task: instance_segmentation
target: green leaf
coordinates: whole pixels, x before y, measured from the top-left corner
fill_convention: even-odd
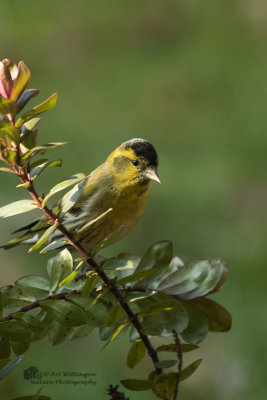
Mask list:
[[[83,185],[79,183],[78,183],[63,197],[62,202],[62,207],[60,217],[63,217],[65,213],[69,211],[79,199],[83,191]]]
[[[42,204],[44,206],[47,202],[49,198],[60,191],[61,191],[77,183],[82,181],[85,177],[86,176],[82,173],[78,173],[75,175],[73,175],[65,179],[53,187],[45,197]]]
[[[198,286],[189,292],[184,293],[179,295],[182,299],[187,300],[193,299],[199,297],[204,296],[214,291],[215,288],[221,279],[222,275],[225,276],[225,272],[228,269],[227,264],[218,259],[212,259],[204,261],[208,262],[209,268],[207,277],[199,282]],[[202,265],[203,260],[201,263]]]
[[[50,290],[53,294],[58,289],[59,285],[60,282],[68,276],[69,276],[72,271],[73,267],[73,261],[72,256],[68,249],[65,248],[59,253],[57,255],[54,259],[52,266],[50,280]]]
[[[116,330],[116,326],[109,327],[103,326],[99,328],[99,337],[101,341],[106,341],[114,334]],[[118,338],[124,335],[127,331],[126,328],[125,330],[121,332],[118,336]]]
[[[21,159],[24,160],[28,159],[33,153],[37,153],[41,151],[43,151],[43,152],[47,150],[56,148],[66,144],[68,142],[52,142],[50,143],[38,146],[32,148],[23,155]]]
[[[136,268],[140,261],[140,257],[131,254],[125,253],[120,253],[116,258],[116,263],[114,263],[114,267],[113,269],[111,264],[111,269],[114,270],[116,276],[118,280],[133,274],[133,272]],[[106,269],[108,266],[108,259],[104,264],[103,269]]]
[[[33,118],[27,122],[23,124],[22,128],[21,128],[23,133],[31,132],[41,120],[41,118]]]
[[[152,388],[152,384],[151,382],[146,380],[132,379],[126,379],[120,381],[123,386],[127,389],[135,391],[142,391],[147,390]]]
[[[15,166],[15,165],[17,161],[17,153],[15,151],[11,150],[4,150],[1,155],[3,160],[6,164],[11,166]]]
[[[79,306],[84,309],[87,309],[87,307],[90,307],[94,299],[92,297],[84,296],[77,294],[66,295],[66,300]]]
[[[159,290],[171,295],[178,295],[189,292],[194,289],[208,276],[210,263],[205,260],[196,260],[189,263],[185,266],[182,266],[176,271],[163,280],[158,287],[158,291]]]
[[[161,361],[160,361],[155,364],[157,368],[169,368],[177,364],[178,360],[163,360]]]
[[[48,295],[49,289],[49,281],[45,278],[43,276],[37,275],[27,275],[20,278],[15,282],[16,286],[18,286],[24,288],[30,295],[35,297],[36,298],[42,298]]]
[[[23,132],[21,136],[20,137],[21,150],[23,154],[24,154],[31,149],[35,148],[36,144],[37,146],[38,134],[38,130],[36,129],[31,131],[24,129],[23,130],[24,126],[23,124],[22,130]],[[35,156],[38,152],[35,154],[32,155]],[[25,158],[27,164],[27,157],[26,159]],[[24,161],[24,159],[21,160]]]
[[[101,303],[102,301],[104,305],[105,304],[105,300],[103,299],[105,296],[110,290],[110,288],[108,286],[103,289],[104,290],[99,291],[99,292],[96,297],[95,297],[90,305],[85,308],[88,310],[101,300]],[[112,302],[111,300],[109,304],[111,308],[113,305],[113,301]],[[115,299],[111,299],[113,300]]]
[[[72,331],[72,329],[71,327],[62,325],[56,321],[54,321],[53,324],[48,333],[49,339],[49,341],[53,344],[51,345],[56,345],[63,342],[64,341],[68,338]]]
[[[69,240],[64,237],[55,240],[41,250],[40,253],[46,253],[48,251],[54,250],[62,247],[63,246],[67,245],[69,242],[67,241]]]
[[[176,388],[177,378],[177,374],[173,372],[166,374],[156,375],[154,379],[154,387],[153,389],[159,398],[166,400],[170,400],[174,393]]]
[[[153,267],[160,269],[165,267],[168,266],[171,261],[173,252],[172,245],[173,244],[169,241],[159,241],[150,247],[145,254],[141,260],[135,271],[135,273],[150,269]]]
[[[146,353],[146,348],[142,340],[143,339],[137,339],[133,344],[130,349],[128,353],[127,360],[127,364],[129,368],[133,368],[136,365],[142,360]]]
[[[41,330],[35,326],[33,327],[31,327],[33,334],[32,341],[39,341],[46,337],[49,331],[52,327],[54,321],[53,317],[49,314],[49,315],[45,312],[42,310],[41,310],[38,315],[38,319],[42,326],[42,328]]]
[[[156,302],[150,305],[141,311],[140,315],[146,315],[151,314],[160,313],[164,311],[168,311],[172,310],[177,307],[178,309],[179,307],[179,303],[174,300],[168,300],[164,301]]]
[[[16,78],[14,82],[10,97],[11,100],[16,101],[22,93],[29,81],[30,77],[30,71],[26,65],[22,60],[18,64],[18,73]]]
[[[200,312],[204,314],[208,321],[209,326],[209,330],[215,332],[225,332],[230,330],[232,321],[230,313],[224,308],[216,302],[210,299],[206,298],[199,298],[189,302],[196,307]]]
[[[8,321],[0,322],[0,336],[2,336],[12,341],[19,341],[23,342],[29,340],[31,336],[31,331],[26,326],[19,322],[14,320],[12,320]]]
[[[21,361],[23,357],[23,355],[20,355],[7,363],[2,369],[1,367],[0,374],[0,380],[1,380],[15,368]]]
[[[146,333],[152,336],[157,336],[161,335],[164,329],[165,329],[166,321],[165,317],[163,313],[158,314],[148,315],[143,318],[142,326]]]
[[[87,325],[81,325],[83,326],[75,327],[73,328],[69,338],[69,340],[73,340],[87,336],[93,331],[94,327]]]
[[[99,283],[100,279],[98,275],[96,274],[91,274],[85,282],[82,288],[81,292],[83,296],[88,296],[97,285]]]
[[[219,260],[214,260],[212,261],[217,261],[220,263],[221,263],[222,268],[221,272],[220,277],[218,280],[218,281],[212,290],[209,291],[208,294],[211,294],[219,291],[226,280],[227,280],[228,276],[228,265],[224,262],[222,260],[218,259]]]
[[[54,317],[56,321],[65,326],[73,327],[81,325],[87,323],[87,318],[86,314],[82,308],[72,303],[62,300],[44,300],[46,301],[41,301],[40,305],[46,312],[50,314]]]
[[[168,276],[172,273],[176,271],[179,267],[183,265],[183,264],[182,260],[178,257],[174,256],[176,257],[173,257],[169,265],[165,266],[164,268],[160,268],[156,267],[155,269],[157,270],[156,274],[144,279],[141,283],[142,286],[148,287],[151,289],[157,289],[158,285]],[[135,284],[134,287],[138,287],[138,284]]]
[[[21,187],[26,188],[30,187],[30,183],[28,180],[27,182],[20,184],[16,185],[16,189],[17,188]]]
[[[160,334],[164,328],[171,332],[174,330],[181,332],[187,327],[189,320],[187,311],[182,303],[177,301],[162,293],[158,293],[140,300],[137,303],[140,309],[140,315],[147,315],[149,318],[145,317],[144,322],[146,329],[154,327],[153,334]],[[148,333],[152,334],[151,329]],[[153,318],[154,313],[155,317]]]
[[[32,201],[34,200],[26,199],[24,200],[20,200],[9,204],[0,208],[0,217],[5,218],[22,213],[24,213],[32,210],[37,208],[37,205]]]
[[[30,345],[30,343],[28,342],[11,342],[11,346],[14,353],[18,356],[25,353],[28,349]]]
[[[12,116],[16,115],[17,111],[17,106],[15,102],[4,98],[2,97],[0,97],[0,112],[5,115],[11,114]]]
[[[152,291],[148,291],[144,292],[143,291],[139,293],[137,292],[130,292],[125,295],[125,300],[130,302],[131,303],[137,302],[139,301],[147,298],[153,296],[153,292]]]
[[[127,316],[120,304],[118,304],[110,311],[105,322],[105,325],[108,326],[113,326],[119,322],[122,323],[127,317]]]
[[[25,113],[20,117],[16,123],[17,128],[18,127],[22,125],[24,123],[37,116],[38,115],[51,109],[56,105],[57,99],[57,93],[55,93],[42,103],[34,107],[30,110]]]
[[[78,265],[77,268],[70,273],[72,274],[70,274],[59,283],[59,286],[60,288],[65,286],[72,282],[75,278],[81,268],[80,269]],[[81,262],[80,265],[81,267],[83,264],[83,262]]]
[[[2,167],[1,166],[0,171],[4,172],[13,173],[14,175],[14,171],[13,170],[9,168]]]
[[[51,167],[56,167],[54,166],[60,167],[62,164],[62,160],[60,159],[56,159],[56,160],[44,162],[44,163],[37,166],[31,170],[31,180],[33,180],[43,172],[46,168]]]
[[[18,112],[20,112],[28,102],[31,98],[36,97],[40,92],[39,90],[35,89],[27,89],[29,90],[24,90],[20,97],[19,98],[17,102]]]
[[[43,338],[44,338],[49,328],[49,325],[47,319],[44,323],[40,318],[41,317],[38,318],[29,313],[21,312],[16,314],[15,314],[13,318],[18,321],[22,322],[25,325],[32,331],[33,335],[30,341],[39,340]]]
[[[41,247],[49,238],[57,228],[59,224],[58,220],[54,225],[51,226],[46,230],[45,231],[38,240],[28,251],[28,253],[30,253],[35,250]]]
[[[8,285],[0,288],[0,292],[2,296],[2,301],[4,306],[17,308],[18,307],[24,306],[31,303],[35,301],[35,297],[34,297],[23,288],[18,287],[16,286]]]
[[[198,359],[182,370],[180,378],[180,381],[182,381],[186,379],[192,375],[196,370],[202,361],[202,359]]]
[[[8,135],[12,141],[13,140],[16,143],[18,143],[20,134],[19,130],[13,126],[3,121],[0,121],[0,139],[1,137],[5,139],[5,135]]]
[[[102,264],[102,268],[105,270],[116,270],[116,275],[118,279],[120,279],[124,277],[132,274],[134,270],[137,266],[140,261],[140,257],[131,254],[125,253],[120,253],[117,257],[113,257],[105,260]]]
[[[172,309],[165,312],[164,313],[166,320],[165,328],[170,332],[174,330],[178,331],[176,332],[181,332],[188,326],[189,322],[188,312],[187,311],[183,304],[179,302],[178,301],[176,305],[177,306]]]
[[[155,275],[155,273],[158,271],[154,269],[151,269],[139,272],[138,272],[120,279],[115,284],[122,285],[129,283],[136,282],[148,277]]]
[[[4,359],[9,357],[11,352],[10,343],[8,339],[3,337],[0,337],[0,359]]]
[[[196,308],[191,305],[187,303],[183,303],[186,308],[189,315],[189,323],[187,327],[181,334],[183,338],[187,343],[193,344],[197,344],[202,341],[203,341],[207,334],[208,330],[208,324],[207,320]]]
[[[130,328],[129,339],[131,343],[132,343],[139,338],[140,338],[140,336],[138,332],[134,326],[132,325]]]
[[[127,326],[129,323],[129,321],[127,321],[125,322],[118,327],[115,332],[105,344],[102,348],[101,350],[102,350],[116,338]]]
[[[224,262],[218,259],[200,259],[191,262],[184,267],[180,268],[177,272],[172,275],[159,285],[158,289],[170,294],[177,294],[181,298],[185,300],[193,299],[197,297],[204,296],[215,291],[217,291],[225,280],[227,276],[228,267]]]
[[[29,166],[30,170],[34,169],[36,167],[41,164],[45,163],[45,162],[49,160],[47,158],[43,158],[32,162]]]
[[[165,352],[176,352],[178,351],[178,347],[175,343],[171,343],[169,344],[165,344],[160,346],[155,350],[158,352],[164,351]],[[199,346],[190,344],[181,344],[182,352],[189,352],[199,348]]]

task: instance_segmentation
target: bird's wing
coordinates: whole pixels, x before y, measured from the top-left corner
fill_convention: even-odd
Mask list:
[[[101,165],[83,180],[79,185],[82,185],[82,191],[78,200],[68,212],[64,216],[62,220],[63,223],[66,228],[71,231],[73,230],[77,231],[83,226],[103,213],[103,209],[105,208],[105,203],[108,201],[105,194],[107,186],[110,183],[103,173],[103,165]],[[52,224],[48,217],[44,215],[41,218],[37,219],[13,232],[14,233],[25,231],[25,233],[12,241],[12,243],[21,243],[25,240],[38,240],[42,232]],[[58,217],[71,190],[70,190],[52,207],[52,211],[55,216]],[[61,236],[60,232],[56,231],[50,239],[53,240]]]
[[[63,222],[66,227],[70,230],[74,229],[77,231],[84,225],[98,217],[102,214],[109,208],[110,198],[110,192],[109,188],[111,184],[111,181],[108,175],[102,173],[102,165],[94,171],[82,182],[83,188],[82,192],[79,198],[72,208],[64,215]],[[65,196],[62,200],[60,207],[64,206]]]

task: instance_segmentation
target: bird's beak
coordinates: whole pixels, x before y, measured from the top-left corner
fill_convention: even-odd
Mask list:
[[[149,179],[153,180],[159,183],[161,183],[161,182],[158,175],[155,167],[149,167],[145,170],[144,175],[145,177]]]

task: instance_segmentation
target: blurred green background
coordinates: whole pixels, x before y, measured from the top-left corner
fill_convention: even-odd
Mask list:
[[[229,278],[222,291],[214,297],[232,313],[233,328],[228,334],[210,334],[193,356],[203,357],[204,361],[195,375],[181,385],[181,398],[188,400],[237,400],[261,400],[267,396],[266,305],[266,206],[267,194],[266,179],[267,111],[267,6],[265,0],[186,0],[84,1],[80,0],[11,2],[2,0],[1,4],[0,59],[24,60],[32,72],[30,87],[40,88],[41,93],[35,103],[42,101],[55,91],[60,94],[57,108],[45,115],[39,127],[40,143],[51,141],[68,141],[68,145],[53,152],[64,159],[62,168],[46,172],[39,180],[39,191],[44,191],[64,177],[76,172],[88,173],[103,161],[110,151],[122,142],[134,137],[142,137],[151,141],[158,151],[160,162],[159,172],[163,185],[153,184],[153,192],[141,223],[127,239],[105,251],[105,256],[125,251],[142,255],[149,245],[160,239],[173,240],[175,253],[186,261],[198,257],[220,257],[229,263]],[[101,353],[102,344],[96,334],[75,342],[67,342],[52,348],[47,341],[33,344],[21,364],[0,384],[1,398],[9,400],[17,396],[34,393],[40,388],[23,379],[23,370],[34,364],[41,370],[94,371],[97,375],[97,385],[87,387],[73,387],[69,385],[46,385],[42,391],[54,400],[85,399],[108,399],[104,389],[110,384],[129,377],[139,378],[151,369],[150,360],[142,361],[142,373],[126,367],[127,340],[114,342]],[[43,273],[48,255],[27,254],[26,248],[20,247],[1,253],[0,285],[14,282],[18,277],[31,273]],[[15,189],[16,178],[1,174],[0,205],[25,197],[24,189]],[[17,228],[26,218],[19,216],[1,221],[0,243],[10,238],[7,233]],[[131,392],[130,399],[154,399],[148,392]],[[192,358],[186,354],[185,364]]]

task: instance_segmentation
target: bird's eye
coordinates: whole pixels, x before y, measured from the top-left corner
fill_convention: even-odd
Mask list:
[[[132,164],[135,166],[139,165],[139,161],[137,159],[133,159],[135,160],[132,160]]]

